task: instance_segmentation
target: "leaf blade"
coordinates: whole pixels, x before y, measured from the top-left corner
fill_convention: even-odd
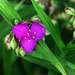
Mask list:
[[[35,49],[36,49],[39,54],[40,54],[50,62],[60,71],[63,75],[67,75],[63,67],[58,60],[51,51],[47,46],[41,39],[39,42],[38,40],[38,43]]]
[[[64,54],[64,52],[62,50],[63,47],[64,49],[65,45],[58,34],[56,28],[55,27],[49,18],[45,13],[34,0],[31,0],[34,6],[34,7],[36,10],[42,21],[45,26],[50,32],[52,36],[59,48],[62,54]]]
[[[15,62],[17,58],[13,50],[9,51],[7,49],[5,43],[4,45],[4,40],[2,38],[2,47],[3,59],[3,65],[4,71],[4,75],[11,75],[13,63]]]
[[[20,21],[21,21],[21,17],[19,15],[14,9],[8,2],[7,0],[0,0],[0,13],[7,21],[10,25],[14,26],[14,19],[16,19]]]

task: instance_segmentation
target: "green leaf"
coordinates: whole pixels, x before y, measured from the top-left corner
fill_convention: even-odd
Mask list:
[[[63,67],[58,60],[51,51],[47,46],[41,39],[39,42],[38,40],[38,43],[35,49],[36,49],[39,54],[40,54],[50,62],[60,71],[63,75],[67,75]]]
[[[0,14],[0,25],[1,23],[4,19]]]
[[[67,73],[67,75],[75,75],[75,65],[63,59],[61,59],[58,57],[57,56],[58,59],[61,63],[65,69]]]
[[[48,61],[40,58],[34,57],[36,56],[27,55],[23,57],[20,57],[28,61],[36,64],[48,69],[53,70],[57,72],[59,71]]]
[[[72,44],[72,40],[71,43],[70,43],[65,47],[63,49],[65,53],[65,58],[71,58],[69,59],[74,58],[75,54],[75,44]]]
[[[65,47],[63,49],[66,54],[70,52],[71,51],[75,51],[75,44],[71,44],[69,45],[68,45]]]
[[[11,75],[13,64],[14,62],[17,58],[13,50],[9,51],[8,50],[6,47],[5,43],[4,45],[4,41],[3,39],[2,47],[3,59],[3,63],[4,71],[4,75]]]
[[[62,54],[64,54],[62,50],[63,47],[64,49],[65,45],[58,34],[58,33],[55,27],[50,19],[46,14],[39,6],[34,0],[31,0],[34,6],[34,7],[36,10],[42,21],[45,27],[48,29],[52,36],[59,48]]]
[[[34,51],[31,53],[26,55],[26,56],[20,58],[22,58],[28,61],[39,65],[43,67],[54,71],[55,72],[59,73],[57,69],[45,58],[40,55],[40,54],[35,51]],[[57,57],[58,61],[60,61],[60,62],[63,66],[68,74],[68,75],[72,75],[75,71],[75,65],[69,62],[64,59],[59,59],[61,58]]]
[[[11,6],[8,2],[7,0],[0,0],[0,13],[7,21],[10,25],[14,26],[14,19],[16,19],[20,21],[21,21],[21,17],[19,15],[13,8],[12,6],[11,8]]]
[[[36,15],[36,11],[34,9],[33,5],[25,5],[22,9],[18,10],[18,12],[24,21],[24,19],[29,19],[35,15]]]
[[[48,71],[48,75],[57,75],[55,73],[49,70]]]
[[[70,70],[74,70],[75,69],[75,65],[69,62],[64,59],[62,59],[57,56],[58,61],[62,64],[65,69],[68,68],[65,66],[68,66],[72,69]],[[27,54],[27,56],[31,56],[37,58],[45,60],[49,62],[46,58],[44,58],[41,54],[36,52],[36,51],[31,52],[33,53]],[[42,47],[42,49],[43,49],[43,48]],[[47,50],[47,49],[46,48],[46,50]],[[35,61],[36,61],[36,60],[35,59]]]
[[[12,29],[12,25],[11,27],[5,20],[0,24],[0,38],[2,39],[3,38],[8,34],[9,34]]]
[[[24,70],[25,71],[27,75],[33,75],[33,72],[34,68],[31,68],[35,65],[31,65],[33,64],[23,59],[21,59],[21,62],[23,66]]]
[[[16,5],[14,8],[15,10],[19,10],[22,5],[24,1],[25,0],[22,0],[17,4]]]

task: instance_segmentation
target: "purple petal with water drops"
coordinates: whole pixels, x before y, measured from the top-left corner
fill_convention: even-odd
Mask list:
[[[24,39],[22,39],[20,43],[21,43],[21,47],[25,50],[24,51],[28,53],[28,54],[31,53],[37,44],[37,42],[33,39],[30,37],[24,37]]]
[[[43,38],[45,35],[46,30],[45,27],[38,23],[33,23],[30,29],[30,32],[29,33],[31,37],[37,40],[39,40],[43,39]]]
[[[13,33],[15,34],[16,38],[20,40],[21,39],[26,36],[27,36],[27,34],[29,27],[27,24],[18,24],[20,25],[15,25],[12,30]]]

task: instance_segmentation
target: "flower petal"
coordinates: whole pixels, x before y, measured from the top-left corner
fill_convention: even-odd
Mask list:
[[[16,38],[20,40],[21,39],[26,36],[27,36],[27,34],[29,27],[27,24],[18,24],[20,25],[15,25],[12,30],[13,33],[15,34]]]
[[[30,29],[30,32],[29,33],[31,37],[37,40],[39,40],[43,39],[43,38],[45,35],[46,30],[45,27],[38,23],[33,23]]]
[[[30,37],[24,37],[26,38],[22,39],[20,43],[21,43],[21,47],[25,50],[25,52],[29,53],[27,54],[31,53],[37,44],[37,42],[33,39]]]

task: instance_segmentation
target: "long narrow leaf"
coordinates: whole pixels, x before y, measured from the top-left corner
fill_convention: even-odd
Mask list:
[[[11,27],[4,19],[3,21],[0,25],[0,37],[1,39],[5,37],[8,33],[9,34],[12,29],[12,25]]]
[[[14,24],[14,19],[16,19],[20,21],[21,21],[21,17],[19,15],[13,8],[12,6],[11,8],[11,6],[8,2],[7,0],[0,0],[0,14],[6,19],[9,24],[13,26]]]
[[[70,44],[72,45],[68,45],[65,47],[64,48],[65,53],[67,53],[73,50],[75,50],[75,44]]]
[[[36,48],[37,52],[40,54],[50,62],[60,71],[63,75],[67,75],[63,67],[58,60],[51,51],[42,40],[40,40],[37,45]],[[39,44],[39,45],[38,46],[38,44]]]
[[[59,71],[50,63],[50,62],[36,57],[28,55],[24,56],[26,57],[21,57],[24,59],[28,61],[36,64],[48,69],[53,70],[57,72]]]
[[[14,52],[15,51],[10,50],[12,51],[8,51],[5,44],[4,43],[4,39],[3,41],[2,44],[3,42],[2,47],[3,59],[3,65],[4,71],[4,75],[11,75],[13,66],[13,64],[16,60],[17,58]]]
[[[21,57],[24,59],[31,62],[39,65],[45,68],[52,70],[54,70],[54,71],[59,73],[57,69],[45,58],[40,55],[40,54],[35,51],[34,51],[30,54],[25,55],[27,56]],[[60,62],[63,66],[68,74],[69,75],[73,75],[74,72],[75,74],[75,65],[63,59],[60,59],[58,56],[57,58],[59,62],[60,60]]]
[[[42,21],[44,25],[50,32],[55,41],[59,48],[62,53],[63,54],[64,54],[62,50],[63,46],[64,48],[65,46],[63,42],[57,32],[56,28],[55,27],[49,18],[46,14],[39,6],[34,0],[31,0],[36,10]]]

